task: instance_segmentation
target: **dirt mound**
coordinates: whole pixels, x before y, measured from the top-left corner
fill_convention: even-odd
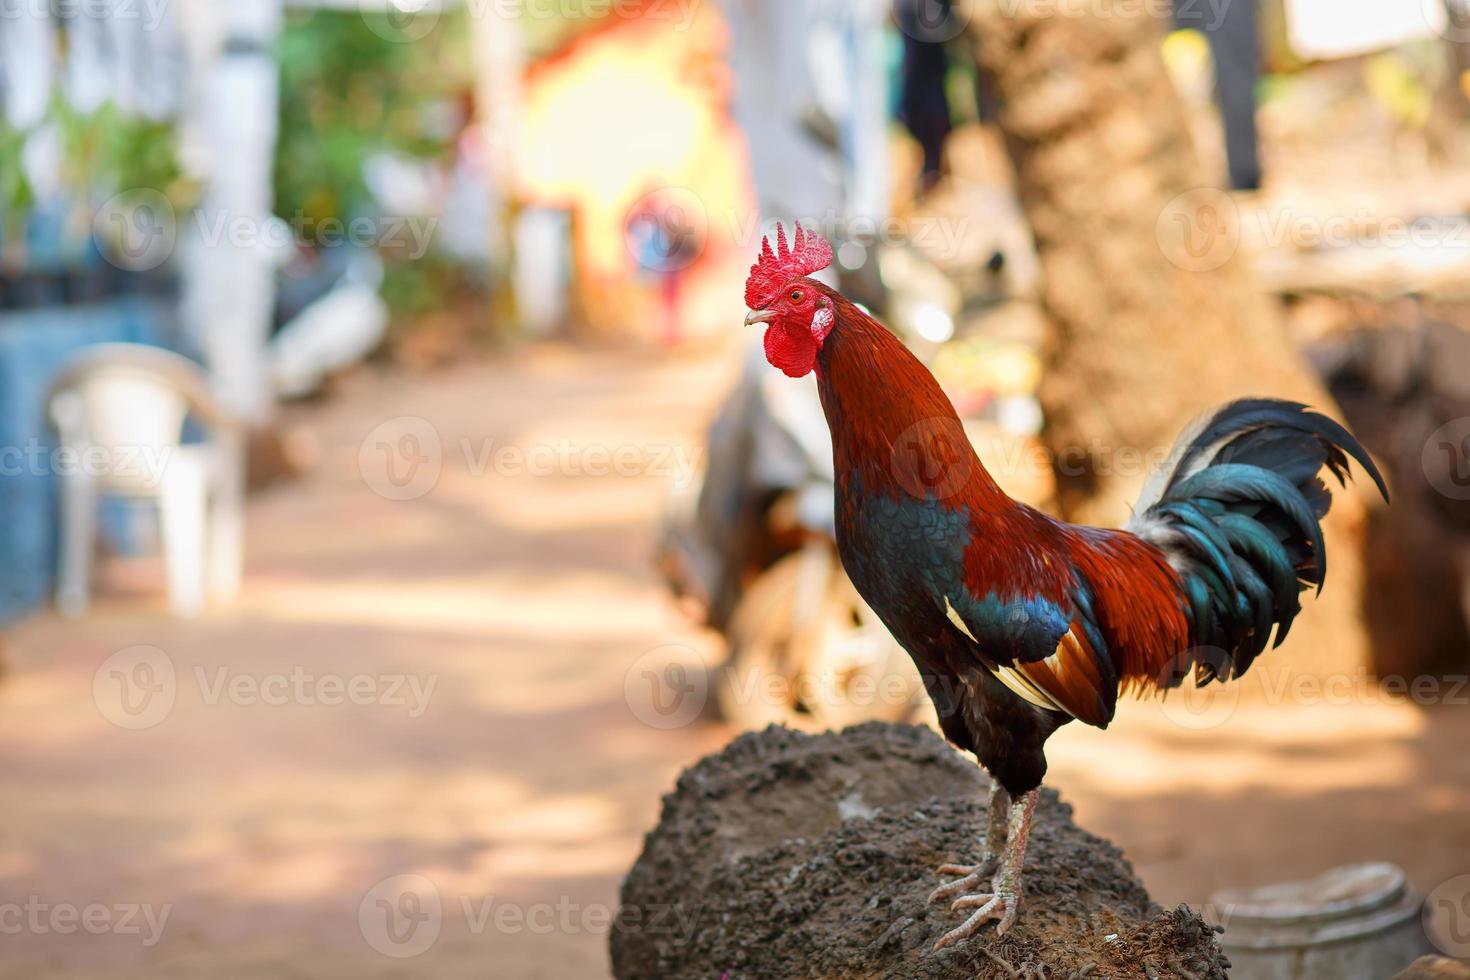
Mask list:
[[[1038,805],[1027,857],[1026,898],[1019,923],[1001,940],[991,927],[958,947],[932,952],[933,941],[963,920],[944,905],[925,907],[925,896],[940,880],[933,869],[945,862],[973,859],[985,825],[985,774],[926,728],[872,723],[812,737],[777,727],[744,735],[683,773],[621,890],[622,908],[610,942],[614,972],[620,980],[697,977],[703,980],[766,980],[770,978],[984,977],[1049,976],[1223,978],[1228,964],[1204,921],[1186,908],[1167,912],[1153,904],[1117,848],[1073,825],[1069,807],[1047,790]]]

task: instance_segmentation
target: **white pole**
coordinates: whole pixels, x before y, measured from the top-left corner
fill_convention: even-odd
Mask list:
[[[272,50],[281,22],[280,0],[192,0],[185,19],[195,60],[195,92],[186,122],[187,150],[205,178],[201,204],[179,232],[184,261],[183,308],[186,325],[196,333],[216,395],[225,408],[251,425],[268,420],[274,406],[266,353],[274,311],[276,255],[266,246],[273,202],[272,175],[278,120],[278,69]],[[213,597],[227,600],[238,591],[243,563],[244,441],[237,430],[217,434],[227,475],[217,487],[211,514],[208,586]]]
[[[266,245],[273,201],[272,172],[277,132],[278,69],[271,50],[280,24],[280,0],[232,0],[228,4],[193,3],[193,27],[204,34],[205,46],[195,67],[196,92],[187,122],[191,146],[204,177],[204,191],[195,214],[186,218],[179,234],[184,253],[184,313],[187,327],[196,333],[218,397],[230,410],[257,424],[270,416],[273,406],[265,353],[273,315],[275,256]]]

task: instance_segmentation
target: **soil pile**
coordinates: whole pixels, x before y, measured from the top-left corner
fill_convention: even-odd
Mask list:
[[[964,919],[962,914],[924,901],[939,881],[938,864],[975,860],[986,822],[986,776],[927,728],[870,723],[837,733],[806,735],[775,727],[744,735],[683,773],[622,889],[622,908],[611,938],[612,963],[618,980],[653,978],[919,978],[964,977],[1223,978],[1228,965],[1209,926],[1188,908],[1167,911],[1152,903],[1117,847],[1078,828],[1054,792],[1043,791],[1030,838],[1021,918],[1004,939],[995,937],[993,924],[965,943],[935,953],[932,942]]]

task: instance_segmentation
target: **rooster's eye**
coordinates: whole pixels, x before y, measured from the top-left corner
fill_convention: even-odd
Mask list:
[[[791,301],[799,303],[802,299],[802,292],[798,289],[791,290],[790,297]]]

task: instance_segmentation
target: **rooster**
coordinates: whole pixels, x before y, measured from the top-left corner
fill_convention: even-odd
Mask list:
[[[1234,401],[1190,426],[1147,485],[1126,530],[1112,530],[1066,524],[1007,497],[979,461],[949,400],[930,373],[893,334],[843,296],[810,276],[832,264],[830,245],[798,224],[791,243],[778,223],[774,250],[768,237],[746,283],[747,325],[765,324],[764,349],[769,363],[794,379],[816,371],[821,402],[832,436],[836,485],[836,536],[842,562],[857,589],[919,668],[946,738],[974,754],[992,777],[984,849],[975,865],[942,865],[937,873],[958,878],[935,889],[928,901],[952,900],[952,911],[974,910],[935,945],[937,949],[962,941],[993,920],[1002,934],[1015,922],[1022,898],[1022,870],[1029,826],[1046,766],[1044,742],[1072,719],[1106,729],[1120,693],[1173,688],[1191,672],[1199,685],[1241,676],[1272,639],[1279,646],[1300,609],[1299,591],[1323,583],[1327,566],[1320,521],[1331,503],[1323,468],[1344,484],[1351,456],[1365,469],[1387,500],[1387,486],[1365,450],[1343,426],[1294,402],[1260,399]]]

